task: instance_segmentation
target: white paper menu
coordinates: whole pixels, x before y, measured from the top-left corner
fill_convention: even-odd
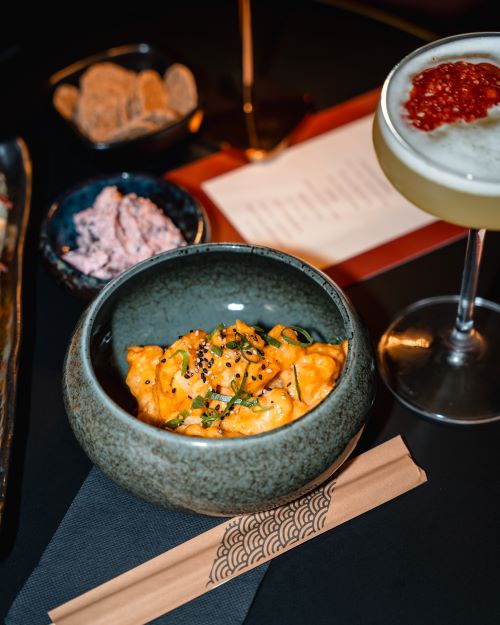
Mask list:
[[[386,179],[377,161],[372,142],[371,131],[373,116],[369,115],[288,149],[274,159],[250,164],[205,182],[202,187],[247,242],[273,247],[296,255],[322,268],[338,263],[435,221],[433,217],[416,208],[401,196]]]

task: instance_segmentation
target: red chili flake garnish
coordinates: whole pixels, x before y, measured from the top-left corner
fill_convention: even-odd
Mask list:
[[[408,113],[407,118],[419,130],[430,131],[446,123],[453,123],[459,121],[470,122],[486,117],[488,109],[495,105],[500,103],[500,67],[489,63],[472,63],[460,61],[441,64],[425,70],[416,75],[412,82],[413,86],[408,99],[404,106]]]

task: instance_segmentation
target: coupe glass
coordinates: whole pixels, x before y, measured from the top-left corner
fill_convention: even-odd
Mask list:
[[[407,119],[403,105],[408,96],[412,77],[426,68],[449,62],[489,63],[500,67],[500,33],[475,33],[446,38],[420,48],[402,60],[391,72],[385,82],[374,123],[373,136],[378,159],[388,179],[400,193],[420,208],[446,221],[470,228],[460,294],[428,298],[414,303],[401,312],[382,336],[378,346],[379,368],[384,381],[397,398],[408,407],[429,418],[444,422],[467,425],[486,423],[500,419],[500,305],[475,296],[486,229],[500,230],[500,104],[489,108],[487,116],[472,122],[459,121],[429,132],[414,128]]]

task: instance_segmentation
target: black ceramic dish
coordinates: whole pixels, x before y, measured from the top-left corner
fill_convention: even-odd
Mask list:
[[[0,524],[2,520],[6,493],[11,443],[13,434],[16,403],[16,394],[21,336],[21,293],[24,245],[29,217],[31,196],[31,162],[27,148],[22,138],[0,143],[0,171],[5,174],[8,188],[8,198],[11,202],[11,207],[8,212],[6,245],[2,255],[2,261],[7,269],[0,276],[0,442]]]
[[[56,88],[63,84],[69,84],[78,87],[81,75],[91,66],[97,63],[112,62],[136,72],[146,69],[152,69],[158,71],[161,75],[174,62],[154,49],[149,44],[141,43],[112,48],[76,62],[52,75],[49,81],[52,97]],[[131,151],[148,152],[155,152],[166,148],[176,143],[189,135],[198,131],[203,117],[203,112],[198,98],[198,104],[193,110],[178,121],[166,127],[132,139],[110,143],[95,143],[82,133],[76,124],[71,121],[65,119],[57,112],[59,119],[76,134],[88,148],[101,152],[126,153]]]
[[[99,177],[80,184],[66,192],[53,203],[41,227],[40,238],[40,250],[43,258],[56,280],[82,299],[91,300],[108,281],[84,274],[61,258],[63,253],[76,247],[77,232],[73,220],[75,214],[91,206],[102,189],[107,186],[117,186],[121,193],[135,193],[139,196],[148,198],[164,211],[181,231],[188,244],[195,244],[210,241],[210,229],[207,215],[199,202],[182,188],[164,179],[141,173],[122,173],[117,175]]]

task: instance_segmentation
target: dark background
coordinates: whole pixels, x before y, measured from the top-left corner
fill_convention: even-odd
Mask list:
[[[115,45],[145,41],[195,69],[209,114],[235,92],[240,68],[236,2],[221,2],[142,2],[132,9],[101,7],[96,14],[91,7],[73,6],[53,16],[45,6],[43,14],[5,16],[0,49],[0,139],[19,134],[28,142],[34,165],[34,194],[28,239],[24,288],[24,332],[18,393],[19,397],[5,524],[0,538],[0,620],[31,572],[91,467],[69,430],[61,397],[61,369],[66,346],[83,306],[54,283],[39,262],[37,250],[38,226],[52,199],[68,187],[94,174],[130,167],[159,174],[211,152],[216,147],[201,135],[158,155],[115,161],[90,153],[60,125],[50,108],[47,79],[53,72],[82,57]],[[371,420],[359,447],[360,452],[398,433],[403,435],[415,458],[428,473],[428,484],[281,556],[272,563],[246,620],[247,625],[271,623],[304,624],[499,623],[498,599],[500,538],[500,429],[494,426],[472,429],[451,428],[424,421],[396,404],[381,384]],[[379,86],[392,66],[405,54],[422,43],[416,35],[423,29],[445,35],[463,31],[498,29],[495,2],[427,3],[344,3],[344,9],[313,1],[254,2],[257,75],[312,94],[321,109]],[[401,308],[420,297],[458,292],[465,245],[462,241],[348,289],[349,295],[365,320],[375,343],[390,318]],[[488,237],[478,294],[500,301],[500,235],[491,233]],[[419,28],[397,21],[404,30],[365,15],[376,8],[413,22]]]

